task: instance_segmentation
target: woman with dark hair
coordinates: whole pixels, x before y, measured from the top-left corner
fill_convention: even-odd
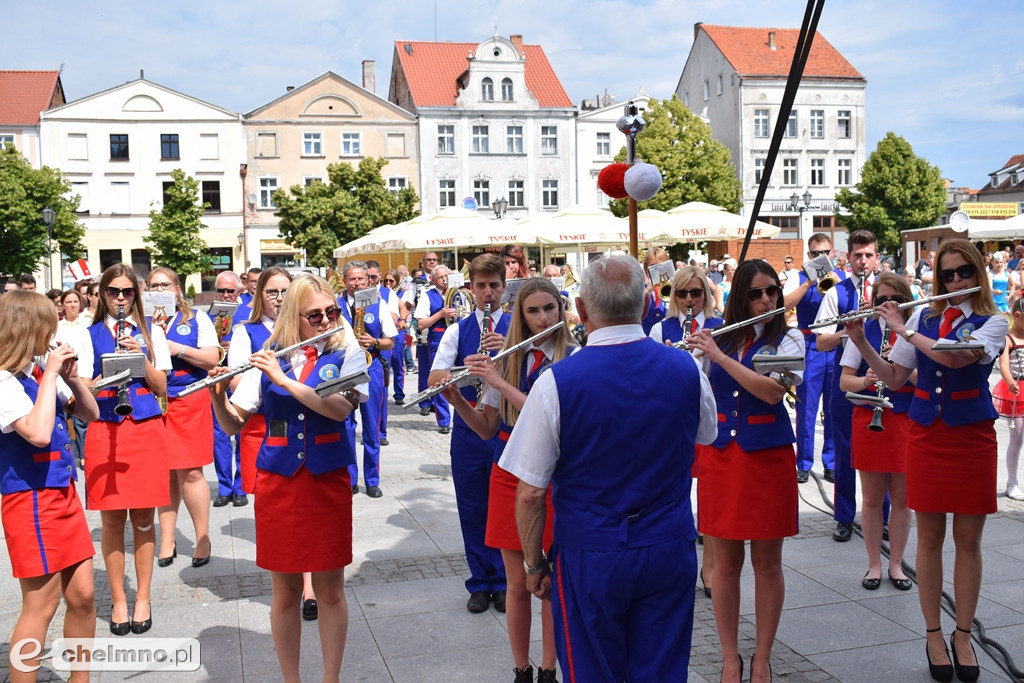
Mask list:
[[[506,280],[526,278],[530,277],[530,273],[527,260],[521,247],[513,244],[503,246],[500,253],[506,269]]]
[[[83,313],[86,299],[78,290],[67,290],[61,294],[60,303],[63,315],[58,323],[56,339],[75,348],[79,353],[88,335],[88,328],[91,323],[91,317]],[[83,467],[84,447],[87,423],[76,416],[73,416],[74,438],[71,442],[72,449],[78,467]]]
[[[751,659],[751,681],[771,680],[770,657],[783,606],[785,589],[781,558],[784,537],[798,533],[797,484],[793,474],[796,462],[792,424],[782,400],[788,390],[802,379],[802,371],[781,371],[763,375],[754,370],[753,359],[756,354],[804,357],[804,344],[799,332],[788,328],[781,313],[765,322],[743,326],[713,339],[708,329],[691,336],[690,346],[702,352],[718,406],[719,431],[717,441],[701,450],[698,497],[700,529],[713,540],[714,562],[712,599],[724,663],[722,681],[740,681],[743,665],[738,650],[740,576],[745,560],[745,541],[750,541],[751,564],[755,575],[755,650]],[[766,262],[759,259],[743,262],[736,270],[724,320],[726,326],[739,323],[783,306],[782,290],[775,270]]]
[[[172,360],[173,369],[167,380],[168,405],[165,420],[169,449],[168,454],[170,503],[158,510],[161,538],[157,563],[159,567],[171,566],[176,556],[175,532],[180,500],[184,501],[194,526],[195,538],[192,567],[202,567],[208,563],[211,555],[209,532],[210,491],[202,468],[213,461],[213,416],[207,392],[196,392],[184,398],[178,395],[188,385],[204,378],[220,359],[220,348],[212,321],[205,312],[193,310],[183,296],[177,274],[169,268],[161,266],[152,269],[146,281],[149,291],[169,291],[175,295],[176,307],[173,315],[152,321],[165,331]]]
[[[117,388],[102,389],[96,395],[101,415],[87,430],[85,446],[85,483],[87,508],[101,511],[104,564],[111,591],[112,607],[110,630],[114,635],[147,632],[152,624],[150,592],[155,550],[154,508],[169,504],[167,449],[164,421],[158,398],[166,394],[167,375],[172,366],[165,336],[161,327],[146,325],[139,289],[139,279],[128,264],[115,264],[104,271],[100,279],[97,311],[79,360],[80,372],[94,382],[102,377],[101,355],[111,353],[141,353],[145,355],[145,377],[132,379],[127,386],[133,412],[127,417],[114,412],[119,401]],[[124,527],[130,517],[134,542],[134,562],[137,581],[136,601],[133,612],[129,615],[124,585],[125,559]],[[124,313],[124,332],[118,337],[118,310]]]
[[[879,379],[892,389],[902,386],[916,368],[918,375],[910,410],[906,460],[907,506],[915,511],[917,526],[917,578],[926,631],[926,653],[932,678],[950,682],[955,671],[959,681],[975,681],[980,673],[970,635],[979,598],[982,576],[981,538],[987,515],[996,511],[997,442],[993,423],[997,416],[989,389],[990,372],[1004,345],[1010,323],[996,308],[980,252],[966,239],[950,239],[941,243],[935,257],[934,295],[954,293],[980,285],[979,291],[938,301],[915,312],[905,324],[895,302],[886,302],[875,310],[898,337],[886,363],[868,343],[858,322],[847,326],[848,334]],[[943,550],[948,514],[952,514],[955,555],[953,581],[956,598],[956,630],[950,637],[952,663],[942,633],[940,604],[943,588]],[[951,344],[969,339],[984,345],[978,350],[957,349]]]

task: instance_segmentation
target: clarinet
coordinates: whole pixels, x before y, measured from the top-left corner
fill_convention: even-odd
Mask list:
[[[683,339],[684,339],[691,334],[693,321],[693,316],[692,307],[688,307],[686,311],[683,323]]]
[[[129,385],[130,381],[120,385],[117,390],[118,402],[114,410],[115,414],[121,416],[127,416],[133,414],[133,406],[131,402],[131,395]],[[118,308],[117,321],[115,329],[117,350],[125,351],[121,340],[126,330],[125,307],[119,304]]]
[[[874,406],[872,419],[867,428],[872,431],[884,431],[884,426],[882,423],[882,418],[884,410],[883,402],[886,385],[881,381],[875,381],[878,403]],[[881,339],[879,345],[879,354],[881,354],[883,348],[885,347],[889,332],[887,324],[883,322],[881,328]]]
[[[481,327],[481,338],[479,347],[477,351],[478,354],[485,354],[487,352],[483,345],[483,337],[487,334],[491,332],[491,310],[492,304],[488,302],[484,308],[484,315]],[[477,388],[476,403],[476,409],[479,413],[483,411],[484,405],[482,401],[482,397],[485,387],[484,383],[480,383]]]

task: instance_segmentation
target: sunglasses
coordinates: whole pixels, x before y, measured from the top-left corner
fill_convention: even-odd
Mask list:
[[[164,291],[172,289],[173,284],[169,282],[154,282],[147,285],[150,290],[157,291]]]
[[[827,255],[830,250],[808,250],[808,254],[810,258],[815,258],[821,255]]]
[[[270,289],[264,290],[264,295],[268,298],[273,299],[284,298],[287,288],[285,289]]]
[[[120,296],[126,299],[134,298],[136,294],[136,287],[123,288],[109,287],[109,286],[105,288],[105,293],[108,298],[116,299]]]
[[[775,300],[780,296],[781,290],[779,286],[775,285],[763,288],[752,288],[747,292],[748,300],[753,302],[758,301],[766,294],[768,295],[769,299]]]
[[[684,289],[680,289],[676,290],[675,294],[677,298],[681,299],[685,299],[686,297],[690,297],[695,299],[701,297],[706,291],[702,288],[696,288],[688,290]]]
[[[221,288],[214,290],[219,294],[232,294],[237,292],[237,289],[225,288]]]
[[[311,326],[316,327],[322,323],[325,317],[331,322],[335,322],[339,317],[341,310],[337,307],[333,307],[323,311],[319,311],[304,315],[303,316]]]
[[[379,275],[375,275],[369,274],[367,276],[368,280],[373,281],[375,281],[379,279]]]
[[[963,280],[965,280],[975,276],[976,272],[975,266],[971,264],[965,264],[953,269],[943,269],[938,272],[940,279],[945,283],[950,283],[954,281],[954,276],[958,275]]]
[[[906,302],[906,300],[903,296],[896,295],[892,296],[876,296],[874,299],[874,305],[879,306],[887,302],[896,302],[897,304],[901,304]]]
[[[385,284],[390,285],[396,284],[396,281],[393,279],[388,278],[390,279],[385,279],[384,282]]]

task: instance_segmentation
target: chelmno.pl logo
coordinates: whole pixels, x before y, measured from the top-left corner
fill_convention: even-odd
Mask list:
[[[45,662],[48,658],[53,671],[197,671],[201,663],[200,642],[193,638],[134,638],[127,641],[121,638],[55,638],[49,652],[43,653],[43,647],[37,640],[30,638],[13,643],[10,650],[11,665],[18,671],[28,673],[36,670],[41,666],[33,661],[37,658]]]

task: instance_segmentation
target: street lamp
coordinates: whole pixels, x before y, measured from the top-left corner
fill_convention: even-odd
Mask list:
[[[500,198],[492,202],[492,208],[497,219],[499,220],[503,219],[508,206],[508,201],[504,198]]]
[[[799,211],[799,236],[801,241],[806,241],[810,236],[804,232],[804,213],[808,211],[821,209],[821,206],[811,204],[812,196],[808,189],[802,196],[794,192],[789,198],[791,210]],[[803,204],[799,203],[802,198]]]
[[[53,288],[52,275],[52,245],[53,227],[55,223],[56,213],[47,205],[42,211],[42,217],[47,229],[48,241],[48,256],[47,265],[49,288]]]

